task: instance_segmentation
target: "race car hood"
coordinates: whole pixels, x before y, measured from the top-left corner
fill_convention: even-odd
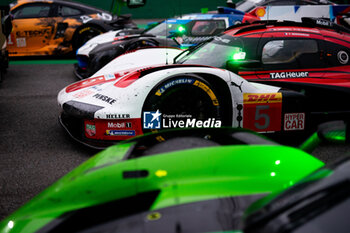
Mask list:
[[[116,201],[130,197],[143,198],[145,193],[155,193],[150,200],[151,205],[148,210],[155,210],[167,207],[217,198],[249,195],[264,194],[283,189],[287,187],[323,166],[322,162],[311,156],[297,149],[281,146],[263,145],[253,146],[241,145],[199,148],[160,154],[132,159],[123,159],[133,145],[132,143],[124,143],[110,148],[98,154],[75,169],[6,219],[0,223],[0,232],[35,232],[39,230],[47,232],[68,219],[80,210],[111,205]],[[125,211],[116,208],[112,211]],[[299,164],[303,164],[302,169]]]

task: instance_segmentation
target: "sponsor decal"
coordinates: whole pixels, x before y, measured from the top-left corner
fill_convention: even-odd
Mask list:
[[[85,131],[87,135],[91,136],[95,136],[96,134],[96,126],[93,124],[86,123],[85,126]]]
[[[259,132],[272,132],[281,130],[282,106],[282,93],[266,93],[262,94],[258,93],[243,93],[243,128],[250,129]]]
[[[180,78],[178,79],[173,80],[169,82],[168,82],[159,88],[155,94],[155,95],[160,96],[169,88],[179,84],[191,84],[200,88],[206,92],[209,96],[211,99],[213,103],[213,105],[218,106],[219,104],[218,100],[213,91],[205,84],[204,83],[194,79],[190,78]]]
[[[22,37],[34,37],[38,36],[42,37],[46,34],[49,34],[50,33],[50,29],[42,29],[42,30],[26,31],[18,31],[16,32],[16,36],[17,38]]]
[[[8,37],[7,41],[7,45],[11,46],[14,45],[13,40],[14,42],[13,36],[14,36],[12,32]]]
[[[82,16],[80,16],[80,18],[84,24],[92,20],[94,18],[89,17],[91,16],[84,15]],[[83,33],[81,32],[80,32],[78,33]]]
[[[82,91],[81,91],[77,93],[76,93],[72,96],[75,98],[79,98],[77,99],[83,98],[87,96],[95,93],[94,91],[88,90],[84,90]]]
[[[104,75],[106,81],[107,80],[111,80],[115,79],[115,75],[113,74],[106,74],[108,75]]]
[[[209,118],[205,120],[199,120],[191,116],[193,115],[183,114],[177,114],[169,115],[160,113],[158,109],[156,112],[143,112],[143,129],[159,129],[164,128],[162,129],[171,128],[216,128],[221,127],[222,123],[221,121],[214,118]]]
[[[284,116],[284,129],[285,131],[294,130],[304,130],[305,126],[305,113],[286,113]]]
[[[97,13],[97,18],[100,19],[108,21],[111,21],[112,20],[112,16],[109,14],[103,12],[101,15],[101,13]]]
[[[136,135],[135,130],[106,130],[106,135],[111,136],[134,136]]]
[[[107,103],[112,105],[112,104],[116,102],[116,99],[114,99],[110,97],[100,94],[96,94],[92,96],[95,98],[101,100]]]
[[[324,26],[328,26],[328,27],[332,26],[331,22],[325,20],[319,19],[317,19],[316,22],[316,24]]]
[[[244,101],[244,103],[247,104],[266,103],[281,103],[282,101],[282,97],[281,93],[275,93],[257,94],[252,94],[246,93],[243,95]]]
[[[83,80],[70,85],[66,88],[66,92],[69,93],[83,88],[90,87],[101,84],[112,81],[116,80],[114,79],[110,79],[106,80],[104,76],[98,76],[98,77],[86,79],[87,80]]]
[[[167,83],[159,88],[157,92],[156,91],[155,95],[160,96],[169,88],[176,85],[181,84],[193,84],[195,80],[194,79],[186,78],[182,78],[180,79],[176,79],[172,81]]]
[[[274,73],[270,73],[270,78],[275,79],[292,78],[302,78],[309,77],[309,72],[278,72]]]
[[[285,36],[296,36],[309,37],[310,35],[311,34],[299,33],[285,33],[284,32]]]
[[[132,127],[132,123],[130,122],[120,122],[122,123],[114,122],[108,122],[108,128],[130,128]]]
[[[26,38],[17,38],[16,41],[17,47],[26,47],[27,46],[26,43]]]
[[[106,118],[109,119],[125,119],[130,118],[130,114],[106,114]]]
[[[205,84],[197,80],[196,80],[194,84],[193,85],[197,86],[204,90],[210,97],[213,103],[213,105],[218,106],[219,104],[219,103],[215,95],[211,89]]]
[[[85,137],[88,138],[98,140],[124,140],[142,134],[142,127],[140,118],[134,118],[136,119],[131,119],[123,120],[125,119],[110,120],[104,119],[84,120],[85,133]]]

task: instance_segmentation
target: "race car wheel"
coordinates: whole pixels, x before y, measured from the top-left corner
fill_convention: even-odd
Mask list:
[[[78,29],[77,30],[73,38],[73,47],[74,51],[78,49],[89,40],[92,38],[105,32],[104,30],[98,27],[92,26],[88,26],[88,25],[82,28]]]
[[[154,112],[158,110],[162,115],[162,120],[161,124],[164,123],[160,128],[179,128],[179,125],[171,124],[175,122],[184,121],[185,123],[184,127],[213,127],[216,123],[221,122],[222,115],[222,111],[219,98],[214,89],[206,80],[199,76],[194,74],[188,75],[188,74],[170,78],[157,86],[150,92],[143,109],[142,117],[145,118],[145,112]],[[199,122],[197,126],[198,121],[202,122],[207,122],[207,124],[203,126]],[[148,127],[144,127],[144,131],[147,133]],[[143,119],[143,123],[147,123],[147,119]],[[154,127],[151,131],[155,132]],[[187,125],[185,124],[191,122]]]

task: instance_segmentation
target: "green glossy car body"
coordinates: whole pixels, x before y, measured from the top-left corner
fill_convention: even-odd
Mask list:
[[[76,232],[94,229],[99,232],[108,229],[129,229],[128,232],[175,232],[179,231],[184,232],[217,232],[242,230],[241,218],[245,209],[253,202],[267,194],[285,189],[325,164],[301,150],[276,144],[244,130],[221,128],[223,129],[203,129],[184,131],[164,132],[138,137],[111,147],[99,153],[69,173],[0,223],[0,232]],[[216,206],[214,212],[210,211],[212,204]],[[198,148],[187,149],[185,143],[193,147]],[[160,144],[166,148],[157,151]],[[222,221],[229,216],[232,221]],[[201,214],[208,215],[202,219]],[[209,222],[216,221],[214,225]]]

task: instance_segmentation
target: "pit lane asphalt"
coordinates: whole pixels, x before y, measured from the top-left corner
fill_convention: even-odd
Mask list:
[[[97,152],[82,146],[72,141],[65,133],[58,123],[59,111],[56,100],[58,92],[67,85],[77,80],[73,74],[73,64],[34,64],[30,65],[19,63],[11,64],[3,81],[0,85],[0,198],[0,221],[11,213],[75,167]],[[342,145],[323,145],[312,154],[326,162],[332,161],[349,150],[350,146]]]
[[[55,181],[90,157],[97,152],[76,144],[69,139],[58,123],[58,117],[59,111],[56,99],[58,92],[67,85],[77,80],[73,74],[73,64],[15,65],[10,64],[8,72],[0,86],[0,175],[0,218],[1,220]]]

